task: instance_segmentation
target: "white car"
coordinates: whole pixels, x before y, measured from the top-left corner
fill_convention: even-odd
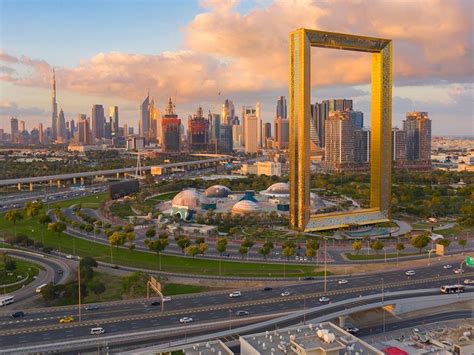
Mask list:
[[[459,268],[457,268],[452,271],[456,274],[460,274],[464,273],[464,270]]]
[[[170,296],[167,296],[163,297],[163,302],[167,302],[172,300]]]
[[[470,279],[465,279],[464,282],[465,285],[469,285],[474,284],[474,280]]]
[[[343,284],[347,284],[348,282],[348,280],[344,279],[340,279],[342,280],[338,280],[338,284],[343,285]]]
[[[67,255],[66,258],[69,259],[73,259],[73,256],[71,255]]]
[[[414,270],[409,270],[405,272],[405,275],[408,276],[414,276],[416,274]]]
[[[452,267],[452,265],[448,264],[449,265],[444,265],[443,268],[446,269],[451,269]]]
[[[190,317],[183,317],[178,321],[183,324],[192,322],[194,320]]]
[[[330,298],[325,296],[323,296],[319,298],[319,302],[323,303],[331,301],[330,300]]]
[[[285,297],[286,296],[290,296],[291,294],[291,292],[287,291],[285,291],[281,293],[281,296]]]
[[[240,291],[235,291],[231,293],[230,292],[229,297],[240,297],[242,295]]]

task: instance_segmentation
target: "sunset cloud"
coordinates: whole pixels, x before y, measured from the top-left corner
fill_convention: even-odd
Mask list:
[[[175,96],[182,102],[197,100],[213,100],[219,91],[228,96],[275,91],[286,93],[288,76],[288,39],[290,31],[300,27],[391,38],[394,44],[394,80],[397,85],[436,83],[462,83],[472,81],[473,65],[472,4],[468,1],[442,1],[438,0],[412,1],[344,1],[276,0],[266,7],[257,7],[243,15],[236,10],[237,1],[201,0],[203,10],[183,30],[184,36],[183,50],[147,55],[116,52],[99,53],[75,67],[56,69],[61,88],[80,93],[109,96],[135,100],[142,98],[148,87],[162,97]],[[313,52],[313,83],[317,85],[357,85],[370,83],[370,55],[351,52],[316,49]],[[52,67],[44,61],[23,56],[17,57],[0,52],[0,59],[6,68],[22,66],[27,70],[3,70],[2,80],[9,81],[21,86],[50,87]]]

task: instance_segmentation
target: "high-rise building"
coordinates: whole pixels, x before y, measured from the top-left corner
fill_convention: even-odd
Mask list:
[[[407,159],[407,136],[406,131],[396,128],[392,128],[392,160],[396,162],[400,161],[401,163]]]
[[[139,135],[142,137],[148,137],[148,133],[150,126],[150,102],[149,91],[147,95],[147,96],[144,100],[140,106],[140,110],[139,131]]]
[[[287,149],[288,149],[289,145],[289,120],[284,118],[278,118],[278,117],[274,119],[274,136],[275,148],[282,150]]]
[[[268,144],[270,139],[271,139],[271,123],[267,122],[264,124],[263,135],[263,145],[265,148],[269,148]]]
[[[356,129],[362,129],[364,126],[364,116],[363,112],[350,110],[349,112],[351,120],[353,124]]]
[[[199,107],[196,112],[193,116],[189,116],[188,121],[188,145],[191,152],[198,151],[204,151],[208,149],[209,145],[209,135],[210,131],[209,126],[209,120],[203,116],[203,111],[201,107]]]
[[[256,115],[257,113],[256,108],[255,108],[251,106],[242,106],[242,114],[241,114],[243,130],[244,133],[243,140],[244,138],[243,143],[245,146],[245,117],[248,115]]]
[[[71,139],[74,138],[76,130],[76,125],[74,119],[71,119],[69,127],[70,129],[69,128],[70,133],[70,137]]]
[[[67,134],[65,117],[62,107],[61,109],[58,116],[57,133],[57,137],[55,138],[59,141],[64,142],[67,140]]]
[[[104,138],[104,129],[105,123],[104,110],[103,105],[97,104],[92,106],[92,128],[91,126],[92,133],[92,138],[94,144],[96,140],[98,140]]]
[[[77,143],[83,145],[90,145],[91,143],[91,137],[92,135],[89,121],[86,116],[85,114],[78,114],[77,123],[77,127],[78,129],[77,133],[76,138]]]
[[[355,157],[354,153],[355,149],[354,138],[354,127],[350,119],[349,112],[347,111],[331,111],[325,123],[325,164],[327,169],[334,171],[341,171],[355,162]]]
[[[11,142],[14,143],[18,143],[19,139],[19,127],[18,120],[16,117],[12,117],[10,121],[11,129]]]
[[[219,147],[219,151],[223,153],[231,153],[233,148],[233,139],[232,141],[233,135],[233,125],[227,124],[221,124],[220,127]]]
[[[257,128],[257,140],[258,148],[261,149],[263,145],[262,136],[263,138],[263,124],[261,114],[261,106],[260,102],[257,102],[256,105]]]
[[[418,161],[431,165],[431,121],[428,117],[428,112],[408,112],[406,115],[406,120],[403,122],[407,137],[407,160]]]
[[[259,136],[258,132],[259,128],[259,122],[258,117],[254,114],[246,114],[244,118],[245,126],[244,125],[245,153],[256,153],[259,147],[258,144],[258,140]]]
[[[38,130],[38,142],[39,144],[43,144],[45,143],[43,133],[43,124],[41,123],[39,123]]]
[[[162,151],[167,152],[180,152],[181,128],[181,121],[178,116],[175,112],[171,97],[162,119],[162,136],[163,140],[162,145]]]
[[[328,118],[329,112],[336,111],[351,111],[353,108],[353,101],[348,99],[331,99],[329,100],[324,100],[320,103],[316,103],[313,105],[311,105],[311,114],[313,122],[319,142],[319,147],[325,147],[325,122]],[[362,116],[362,126],[359,128],[362,128],[363,124],[363,114]],[[358,119],[360,120],[360,116],[358,115]]]
[[[221,123],[230,125],[234,124],[235,112],[235,107],[232,101],[227,99],[226,99],[224,104],[222,106],[222,110]]]
[[[243,147],[243,126],[241,125],[236,124],[232,126],[232,134],[233,150],[241,150]]]
[[[279,96],[279,97],[277,100],[276,113],[276,117],[279,118],[287,118],[287,107],[286,98],[283,96]]]
[[[57,109],[56,92],[56,88],[55,71],[53,67],[53,72],[52,93],[52,137],[51,137],[54,142],[57,138],[58,126],[58,114]]]
[[[158,143],[160,142],[161,134],[161,117],[160,113],[158,109],[155,105],[155,103],[153,99],[151,99],[149,108],[150,122],[150,126],[147,139],[148,139],[148,142],[153,143]]]
[[[355,127],[354,134],[354,161],[358,163],[368,163],[370,159],[370,130],[366,129],[358,129]],[[352,121],[352,116],[351,119]]]
[[[104,129],[104,138],[108,139],[112,139],[112,131],[113,123],[112,118],[109,117],[109,120],[105,122]]]
[[[331,100],[326,100],[329,106],[329,111],[349,111],[353,109],[353,101],[348,99],[329,99]]]
[[[112,128],[113,136],[118,136],[119,128],[119,115],[118,106],[110,106],[109,109],[109,120],[112,120]]]

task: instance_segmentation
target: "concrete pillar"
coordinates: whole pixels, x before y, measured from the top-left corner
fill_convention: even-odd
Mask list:
[[[81,184],[82,185],[84,185],[84,177],[82,177],[80,178]]]
[[[61,188],[61,181],[59,180],[57,180],[57,187],[60,188]]]
[[[119,178],[120,178],[120,173],[116,173],[116,177]]]
[[[76,177],[73,177],[73,184],[76,184],[77,182],[77,181]]]
[[[33,184],[31,181],[29,184],[29,190],[32,191],[33,191]]]
[[[21,191],[21,183],[18,183],[17,186],[18,191]]]
[[[347,317],[346,315],[342,315],[338,317],[339,319],[339,327],[344,328],[345,328],[345,325]]]

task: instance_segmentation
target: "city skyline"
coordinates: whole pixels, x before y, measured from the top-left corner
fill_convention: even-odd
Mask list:
[[[200,107],[206,112],[220,113],[222,103],[227,99],[232,100],[236,108],[259,101],[262,105],[262,120],[271,123],[275,114],[274,100],[279,96],[286,96],[287,30],[299,25],[300,14],[305,11],[305,26],[329,30],[342,28],[346,31],[386,36],[394,39],[394,54],[397,60],[394,68],[393,113],[394,125],[400,127],[407,111],[428,111],[435,123],[433,135],[472,135],[472,33],[472,18],[466,15],[472,6],[468,1],[451,2],[449,9],[437,2],[402,3],[396,6],[383,2],[372,2],[371,12],[391,12],[384,22],[366,23],[367,15],[348,2],[322,5],[310,2],[295,2],[292,9],[294,14],[273,25],[272,30],[266,25],[272,18],[285,12],[287,5],[282,1],[240,1],[162,2],[140,1],[134,6],[119,0],[112,6],[99,2],[95,8],[94,18],[107,15],[113,19],[112,30],[98,31],[97,38],[91,35],[91,30],[75,31],[73,26],[65,26],[59,34],[58,25],[66,23],[73,12],[84,13],[93,6],[91,1],[79,1],[80,12],[77,4],[59,7],[56,1],[40,2],[26,1],[25,6],[15,7],[13,2],[4,0],[2,6],[1,82],[0,127],[8,129],[11,115],[25,121],[29,130],[41,123],[49,125],[51,114],[51,69],[56,67],[58,111],[62,106],[67,121],[81,113],[88,113],[93,104],[101,104],[105,107],[119,106],[122,122],[137,129],[139,106],[149,87],[157,108],[163,111],[170,96],[176,104],[178,115],[186,121],[186,117]],[[369,76],[369,57],[326,50],[314,55],[325,72],[315,72],[318,97],[311,98],[313,102],[331,98],[351,98],[370,123]],[[118,25],[118,21],[132,21],[135,12],[148,8],[164,22],[159,26],[139,23],[127,37]],[[14,28],[21,11],[21,16],[32,17],[28,27],[38,26],[40,35],[31,30],[26,37]],[[442,55],[434,52],[439,44],[446,48]],[[56,17],[62,19],[50,29],[45,24],[55,22]],[[222,43],[213,40],[214,31],[222,39]],[[260,39],[255,39],[248,34],[258,31]],[[415,20],[423,13],[423,25]],[[269,35],[281,40],[268,42]],[[265,70],[270,60],[273,70]],[[413,34],[406,37],[403,27]],[[338,21],[330,21],[337,12]],[[271,55],[261,56],[262,49]],[[47,38],[48,46],[40,46]],[[61,46],[61,51],[51,50]],[[38,45],[27,45],[38,41]]]

